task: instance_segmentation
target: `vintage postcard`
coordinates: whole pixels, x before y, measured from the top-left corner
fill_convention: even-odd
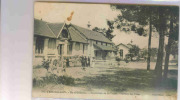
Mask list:
[[[33,53],[33,76],[32,80],[33,84],[32,89],[32,97],[64,98],[102,99],[143,100],[176,100],[177,98],[178,61],[178,48],[179,26],[179,6],[137,5],[113,4],[101,4],[79,3],[44,2],[35,2],[34,7],[34,30]]]

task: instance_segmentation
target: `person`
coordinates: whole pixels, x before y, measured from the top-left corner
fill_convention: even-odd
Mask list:
[[[95,63],[95,58],[93,56],[92,61],[92,66],[90,67],[94,67]]]
[[[85,58],[82,56],[81,58],[82,70],[86,71],[85,70]]]
[[[66,61],[66,67],[69,67],[69,58],[67,58]]]
[[[81,60],[81,64],[83,68],[84,66],[84,57],[82,55]]]
[[[88,67],[90,67],[90,57],[88,57]]]
[[[85,62],[85,67],[87,67],[87,59],[85,55],[84,64]]]

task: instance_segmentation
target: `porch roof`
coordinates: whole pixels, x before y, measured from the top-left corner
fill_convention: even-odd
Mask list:
[[[115,51],[115,49],[114,48],[110,46],[106,46],[98,44],[93,44],[95,47],[101,50],[110,51]]]

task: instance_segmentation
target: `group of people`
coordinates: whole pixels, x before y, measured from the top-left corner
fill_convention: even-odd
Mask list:
[[[81,63],[82,67],[90,67],[90,57],[82,56],[81,59]]]
[[[94,65],[94,58],[91,59],[90,57],[82,56],[81,55],[79,62],[80,60],[81,65],[83,68],[86,67],[93,67]],[[70,67],[70,62],[74,62],[69,59],[71,58],[66,58],[64,59],[66,60],[61,62],[65,62],[65,66],[62,67]],[[63,60],[63,59],[62,58],[62,60]]]

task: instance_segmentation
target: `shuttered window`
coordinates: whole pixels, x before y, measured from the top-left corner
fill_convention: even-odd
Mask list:
[[[42,37],[37,37],[36,42],[36,46],[35,53],[38,54],[42,54],[44,49],[44,38]]]
[[[77,42],[75,46],[75,47],[77,51],[80,50],[80,43]]]
[[[48,42],[48,48],[52,49],[56,49],[56,39],[54,39],[50,38]]]

